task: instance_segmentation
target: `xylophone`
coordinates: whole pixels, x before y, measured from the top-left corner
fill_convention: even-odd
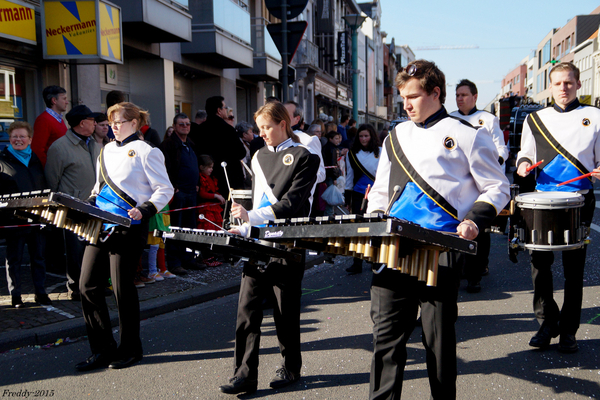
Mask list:
[[[438,262],[440,253],[451,250],[469,254],[476,254],[477,248],[476,242],[464,239],[455,235],[427,229],[415,224],[379,213],[359,215],[354,214],[309,218],[298,218],[275,220],[267,226],[255,230],[257,239],[269,240],[295,247],[315,250],[335,254],[357,257],[371,262],[386,264],[388,268],[392,268],[415,277],[429,286],[436,286]]]
[[[82,237],[93,245],[97,243],[103,223],[117,224],[126,227],[130,226],[131,220],[100,209],[79,199],[60,192],[52,192],[48,190],[8,194],[2,195],[0,199],[0,209],[14,209],[15,216],[57,226],[69,230]]]
[[[157,230],[154,231],[154,236],[161,237],[165,240],[173,240],[184,242],[186,246],[199,250],[206,249],[223,254],[247,258],[258,263],[267,263],[271,257],[289,259],[298,262],[302,258],[299,254],[288,251],[285,247],[269,241],[247,238],[224,231],[183,228],[171,226],[169,232],[165,232]]]

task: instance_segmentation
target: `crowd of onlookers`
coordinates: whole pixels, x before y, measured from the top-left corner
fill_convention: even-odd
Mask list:
[[[154,229],[166,230],[171,226],[186,228],[217,229],[227,224],[231,200],[249,201],[253,175],[250,162],[255,152],[265,144],[255,123],[248,121],[235,122],[233,111],[221,96],[207,98],[204,110],[199,110],[192,119],[184,113],[177,113],[162,138],[149,124],[139,128],[138,136],[161,150],[164,155],[166,169],[175,192],[171,202],[149,222],[147,262],[139,261],[135,282],[137,287],[187,274],[189,270],[197,270],[220,265],[223,260],[207,252],[203,254],[189,252],[184,246],[173,241],[164,242],[153,234]],[[0,154],[0,194],[49,189],[87,200],[96,181],[98,156],[106,144],[115,139],[106,113],[92,111],[84,105],[77,105],[64,115],[69,103],[65,89],[58,86],[49,86],[42,92],[47,109],[37,117],[33,129],[27,122],[14,122],[9,129],[10,143]],[[324,113],[308,125],[304,120],[303,111],[297,103],[285,102],[293,130],[305,146],[321,157],[322,162],[313,199],[312,216],[327,215],[356,209],[351,203],[358,197],[352,195],[354,184],[348,157],[353,148],[356,154],[362,148],[358,136],[361,131],[367,131],[377,148],[380,141],[370,124],[356,128],[356,121],[343,114],[338,125]],[[48,226],[28,225],[13,217],[4,215],[2,225],[18,227],[3,230],[7,243],[6,271],[13,306],[21,308],[21,267],[24,248],[27,243],[37,304],[50,305],[51,301],[44,289],[46,265],[52,263],[55,269],[65,266],[68,300],[80,300],[79,277],[85,244],[75,233]],[[126,101],[125,93],[113,91],[106,96],[106,107]],[[342,195],[346,189],[346,201],[332,201],[322,195],[332,186]],[[344,183],[339,177],[347,177],[350,171],[350,179]],[[280,101],[274,97],[266,101]]]

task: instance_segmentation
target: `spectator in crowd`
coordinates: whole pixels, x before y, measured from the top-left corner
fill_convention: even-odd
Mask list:
[[[108,93],[106,97],[106,105],[107,109],[111,107],[116,104],[127,101],[127,96],[124,92],[117,90],[113,90]],[[115,137],[111,126],[109,124],[109,131],[107,135],[112,141]]]
[[[45,189],[47,188],[43,167],[38,157],[32,151],[30,146],[33,134],[31,127],[27,122],[18,121],[11,123],[8,129],[9,144],[0,154],[0,194],[5,194]],[[23,307],[23,302],[21,296],[21,270],[24,247],[27,243],[30,260],[30,266],[35,294],[34,302],[44,305],[51,305],[51,301],[45,291],[45,281],[46,273],[44,255],[44,238],[38,226],[28,227],[11,228],[6,236],[6,274],[9,293],[11,297],[11,305],[16,308]],[[3,221],[5,225],[18,225],[23,224],[23,220],[16,218]]]
[[[303,110],[298,103],[291,101],[287,101],[284,105],[288,112],[294,134],[299,138],[300,142],[310,150],[314,154],[318,155],[320,159],[320,164],[317,176],[317,183],[323,182],[326,178],[324,165],[322,155],[322,149],[320,139],[314,136],[311,136],[297,129],[298,124],[303,120]],[[311,193],[311,205],[312,203],[312,195],[315,193]]]
[[[323,127],[322,129],[323,124],[311,124],[308,129],[307,135],[318,137],[322,146],[323,146],[327,143],[327,139],[324,136]]]
[[[337,126],[337,130],[342,136],[342,142],[347,142],[348,139],[347,134],[348,123],[350,118],[348,114],[343,114],[340,120],[340,124]]]
[[[204,154],[210,155],[214,161],[214,166],[213,175],[217,178],[219,186],[219,192],[223,195],[225,199],[229,199],[229,190],[225,176],[225,172],[222,166],[222,161],[227,163],[227,171],[230,185],[234,189],[241,189],[244,185],[244,176],[240,162],[246,155],[245,148],[239,139],[234,127],[228,124],[226,120],[228,116],[227,111],[227,107],[224,98],[220,96],[214,96],[206,99],[205,109],[207,113],[207,120],[199,126],[198,135],[190,138],[202,149]]]
[[[228,107],[227,112],[227,117],[226,122],[232,126],[235,127],[235,120],[234,111],[232,108]]]
[[[358,127],[355,125],[357,125],[357,121],[352,118],[350,118],[349,121],[347,128],[347,129],[350,128],[354,128]]]
[[[242,165],[244,174],[244,188],[249,190],[252,186],[252,176],[250,172],[251,150],[250,144],[254,139],[254,134],[253,125],[247,122],[243,121],[236,125],[236,130],[240,136],[240,139],[246,151],[246,156],[240,161],[245,164]]]
[[[264,140],[259,134],[260,131],[257,126],[255,122],[253,125],[253,130],[254,138],[250,143],[250,159],[253,159],[252,158],[257,151],[261,148],[265,146],[265,142]]]
[[[325,166],[330,167],[326,169],[326,181],[327,187],[334,185],[337,179],[343,174],[340,165],[343,160],[342,150],[348,150],[346,149],[342,149],[340,145],[342,140],[341,134],[335,130],[331,130],[326,136],[329,142],[322,148],[322,156]],[[334,215],[334,211],[333,206],[328,204],[325,210],[325,215]]]
[[[139,131],[142,135],[142,139],[150,143],[156,147],[159,147],[161,143],[162,142],[158,133],[155,129],[151,128],[152,127],[149,124],[142,126]]]
[[[197,197],[199,173],[198,160],[194,150],[194,142],[188,137],[191,123],[186,114],[180,113],[174,116],[173,123],[174,133],[168,138],[164,140],[160,147],[165,157],[166,169],[175,192],[170,206],[172,210],[197,206]],[[177,275],[187,275],[187,269],[205,269],[195,261],[192,253],[186,251],[186,246],[174,241],[166,241],[166,254],[168,267],[171,272]],[[178,227],[195,228],[197,212],[194,208],[190,210],[171,211],[171,224]]]
[[[103,148],[106,144],[110,142],[110,138],[108,138],[109,124],[107,116],[103,113],[99,113],[99,115],[95,118],[96,124],[95,130],[92,136],[100,148]]]
[[[195,116],[195,120],[194,122],[199,125],[203,123],[207,118],[207,114],[205,110],[198,110]]]
[[[166,130],[162,141],[166,140],[168,138],[172,135],[173,131],[174,131],[173,126],[169,126]]]
[[[69,103],[67,97],[66,90],[59,86],[49,86],[43,89],[43,98],[46,106],[46,110],[36,118],[34,125],[34,134],[31,145],[32,150],[45,167],[49,147],[59,138],[65,135],[67,128],[62,117],[62,113],[66,112]]]
[[[98,115],[84,105],[78,105],[70,110],[66,115],[66,119],[71,128],[65,135],[54,142],[48,150],[45,174],[47,182],[51,190],[61,192],[83,200],[88,199],[96,180],[96,161],[100,152],[100,147],[92,137],[96,124],[95,119]],[[81,264],[85,247],[85,242],[79,240],[76,234],[67,230],[63,230],[67,263],[67,279],[68,299],[77,301],[80,299],[79,280],[81,269]]]
[[[216,178],[211,175],[214,168],[214,163],[211,157],[207,155],[200,155],[199,160],[200,176],[198,193],[200,198],[200,204],[204,206],[199,211],[204,215],[204,219],[198,221],[198,229],[216,230],[214,224],[221,226],[223,225],[222,213],[223,211],[222,205],[225,205],[225,199],[218,192],[218,186]]]

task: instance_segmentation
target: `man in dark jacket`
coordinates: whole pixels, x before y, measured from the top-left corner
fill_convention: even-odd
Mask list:
[[[175,190],[170,209],[174,210],[196,206],[199,176],[198,160],[194,150],[194,143],[189,137],[191,123],[187,115],[180,113],[175,116],[173,120],[174,133],[164,140],[160,146],[165,158],[165,164],[169,178]],[[202,267],[193,261],[193,254],[186,252],[185,246],[181,246],[173,241],[167,241],[166,256],[170,271],[178,275],[183,275],[187,273],[186,269],[197,269]],[[171,226],[195,228],[197,224],[196,219],[196,209],[173,211],[171,215]]]
[[[246,155],[245,149],[234,128],[225,121],[227,118],[227,107],[223,97],[219,96],[215,96],[207,99],[205,107],[207,114],[207,120],[199,125],[197,132],[192,138],[201,154],[208,154],[213,158],[214,162],[213,176],[218,179],[219,192],[226,198],[228,198],[229,190],[224,170],[221,164],[224,160],[227,164],[227,172],[230,184],[232,189],[243,189],[244,182],[244,178],[241,161]]]

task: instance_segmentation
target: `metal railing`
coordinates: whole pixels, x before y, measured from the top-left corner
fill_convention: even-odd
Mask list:
[[[304,37],[301,41],[293,60],[296,65],[308,65],[319,69],[319,49],[317,45],[305,38]]]

